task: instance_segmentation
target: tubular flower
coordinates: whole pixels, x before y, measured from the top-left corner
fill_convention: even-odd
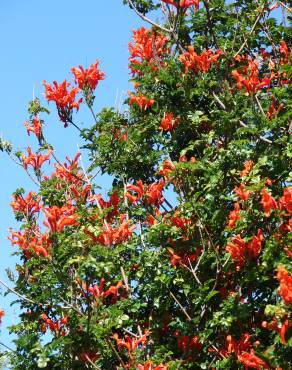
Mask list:
[[[79,106],[82,101],[82,98],[77,101],[75,101],[76,96],[80,89],[73,87],[69,90],[66,89],[71,85],[65,80],[60,84],[53,80],[53,85],[48,84],[44,80],[43,84],[45,88],[45,96],[48,101],[55,101],[59,116],[62,122],[64,122],[64,127],[67,127],[69,122],[72,120],[72,113],[73,109],[79,110]]]
[[[242,177],[246,177],[249,174],[253,167],[254,163],[252,160],[247,160],[249,161],[245,161],[244,165],[244,169],[240,172],[240,176]]]
[[[70,68],[75,78],[75,80],[78,85],[79,89],[84,90],[88,87],[92,90],[96,90],[95,89],[99,81],[104,80],[105,76],[105,74],[99,70],[99,60],[95,60],[97,61],[93,64],[91,64],[89,68],[84,70],[82,66]]]
[[[46,219],[43,224],[48,227],[52,233],[59,232],[61,232],[65,226],[76,225],[77,223],[77,219],[78,215],[76,214],[75,213],[76,208],[71,205],[61,206],[63,207],[54,206],[43,209],[44,213],[45,213]]]
[[[119,224],[114,227],[105,222],[101,233],[97,236],[96,236],[88,230],[85,230],[86,234],[88,234],[92,239],[95,242],[108,247],[112,245],[120,244],[130,239],[132,235],[133,226],[131,227],[128,220],[125,221],[127,215],[123,214],[120,217]]]
[[[240,206],[238,202],[234,204],[234,209],[231,211],[230,211],[228,219],[227,228],[232,229],[235,227],[237,221],[240,220],[240,215],[239,217],[240,210]]]
[[[282,297],[286,305],[288,305],[292,304],[292,277],[285,268],[284,266],[280,266],[278,267],[277,278],[280,283],[279,295]]]
[[[135,204],[142,198],[144,191],[144,186],[141,180],[137,180],[137,185],[127,185],[126,190],[129,190],[134,192],[138,195],[133,195],[132,193],[126,192],[125,195],[130,201],[130,202]]]
[[[236,270],[239,271],[243,267],[245,263],[247,258],[251,259],[255,259],[259,256],[264,239],[262,230],[259,228],[257,235],[253,237],[249,243],[245,243],[245,241],[238,235],[232,238],[232,240],[228,243],[226,247],[226,251],[230,253],[234,262],[236,266]]]
[[[269,330],[273,330],[279,333],[282,342],[285,346],[287,343],[285,337],[286,332],[291,326],[288,319],[286,318],[285,318],[283,323],[279,324],[276,318],[274,317],[272,321],[269,323],[265,321],[262,322],[262,327]]]
[[[23,214],[29,219],[34,215],[32,214],[39,212],[40,208],[40,198],[39,196],[36,200],[36,193],[30,192],[25,196],[25,198],[20,194],[14,194],[14,198],[12,202],[10,204],[14,212],[18,212]]]
[[[98,286],[94,284],[94,285],[90,286],[86,283],[82,283],[81,287],[82,287],[82,294],[88,297],[90,295],[95,298],[101,299],[103,302],[107,297],[111,297],[110,302],[112,304],[116,303],[120,296],[126,295],[125,294],[122,281],[120,281],[115,285],[110,286],[107,290],[104,290],[105,279],[103,277],[100,281]]]
[[[283,195],[279,200],[280,209],[283,210],[287,211],[287,215],[292,215],[292,187],[290,186],[291,187],[287,187],[284,189],[284,193]]]
[[[136,369],[139,370],[167,370],[168,368],[162,364],[155,366],[152,361],[148,361],[142,365],[140,364],[137,365]]]
[[[185,10],[190,7],[194,5],[197,11],[199,8],[199,0],[162,0],[164,3],[172,5],[176,7],[177,8],[179,7]]]
[[[22,157],[23,166],[27,171],[27,169],[29,165],[33,167],[34,171],[38,172],[44,162],[49,160],[50,154],[51,156],[52,151],[53,150],[49,149],[46,155],[40,154],[34,154],[29,146],[27,149],[28,156],[27,156],[23,154]]]
[[[42,138],[42,127],[41,120],[37,117],[36,117],[32,119],[32,123],[30,126],[29,122],[24,122],[24,126],[28,129],[27,130],[28,135],[30,135],[30,132],[33,132],[40,141]]]
[[[173,113],[164,113],[164,115],[161,121],[161,125],[160,125],[159,129],[163,131],[173,131],[178,125],[180,121],[179,117],[175,118],[174,117]]]
[[[284,106],[282,103],[277,105],[279,106],[276,109],[276,105],[277,103],[275,98],[273,95],[272,100],[272,102],[268,110],[267,115],[268,119],[271,120],[280,113]]]
[[[153,183],[147,186],[145,197],[147,203],[158,206],[159,205],[164,202],[164,198],[162,195],[163,188],[165,184],[163,180],[161,180],[157,183]]]
[[[42,326],[41,324],[41,329],[42,333],[46,333],[47,328],[49,328],[51,332],[55,334],[55,335],[64,336],[67,334],[66,330],[66,326],[68,322],[68,316],[63,316],[60,320],[55,320],[51,319],[44,313],[40,315],[40,318],[43,322]]]
[[[214,53],[211,49],[203,51],[200,56],[197,54],[192,46],[188,46],[188,51],[181,55],[179,58],[182,64],[184,65],[185,69],[185,73],[188,73],[190,69],[196,73],[200,72],[204,72],[205,73],[209,71],[212,63],[217,63],[220,56],[223,52],[219,49]]]
[[[155,71],[159,65],[160,66],[164,64],[162,57],[168,52],[168,48],[166,46],[168,40],[165,36],[144,28],[145,27],[140,27],[142,28],[133,31],[133,39],[134,43],[130,42],[128,45],[130,54],[129,61],[130,62],[129,66],[133,75],[137,74],[141,74],[141,66],[145,61]]]
[[[153,105],[155,101],[153,100],[155,99],[148,99],[147,97],[140,95],[133,95],[130,91],[129,94],[129,105],[132,106],[135,104],[138,106],[141,111],[145,110],[145,111]]]
[[[8,237],[12,245],[16,245],[22,250],[24,254],[28,260],[32,255],[32,251],[38,256],[42,256],[46,259],[49,255],[49,250],[52,244],[47,233],[39,235],[38,229],[33,232],[32,234],[29,230],[25,230],[22,234],[20,231],[16,232],[10,229],[11,236]]]
[[[162,165],[162,168],[159,172],[159,174],[163,175],[165,180],[168,180],[171,174],[176,168],[175,164],[170,160],[165,160]]]
[[[240,91],[243,87],[246,91],[245,94],[249,96],[249,93],[255,94],[258,91],[264,87],[269,87],[272,80],[274,76],[273,74],[269,77],[265,77],[261,79],[259,77],[259,62],[255,60],[249,59],[247,66],[244,67],[242,73],[237,70],[233,70],[232,73],[233,78],[237,81],[237,87]]]
[[[254,350],[253,349],[249,352],[241,352],[243,353],[237,356],[237,357],[240,363],[241,363],[247,367],[248,368],[252,368],[257,370],[261,370],[262,368],[267,369],[269,369],[269,367],[266,362],[265,362],[260,358],[254,354]]]
[[[289,61],[289,50],[287,45],[285,41],[283,39],[280,43],[279,52],[280,50],[281,57],[280,64],[283,65],[288,63]]]
[[[245,190],[245,186],[242,182],[239,187],[235,187],[234,190],[234,191],[239,198],[244,201],[247,201],[249,197],[253,192],[250,190]]]
[[[147,336],[149,335],[149,331],[147,330],[145,330],[145,334],[139,338],[132,338],[126,334],[125,339],[120,339],[118,335],[119,334],[114,334],[113,337],[116,341],[119,351],[123,348],[124,348],[129,352],[130,352],[136,349],[140,346],[142,346],[142,348],[145,348],[147,341]]]
[[[2,318],[3,318],[5,314],[4,310],[0,309],[0,326],[2,323]]]
[[[263,189],[261,190],[262,198],[260,202],[262,204],[264,211],[265,216],[268,217],[270,216],[270,210],[273,209],[278,209],[278,207],[277,203],[273,197],[268,193],[266,189]]]

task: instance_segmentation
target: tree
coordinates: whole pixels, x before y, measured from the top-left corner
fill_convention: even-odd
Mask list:
[[[27,131],[35,135],[39,144],[37,151],[27,148],[27,153],[14,153],[10,143],[2,141],[1,150],[17,157],[19,163],[40,188],[37,193],[16,189],[11,206],[22,227],[17,231],[11,230],[10,242],[19,247],[20,263],[16,268],[18,275],[15,289],[21,309],[20,323],[10,328],[17,335],[16,350],[9,358],[13,369],[179,369],[287,369],[291,367],[291,320],[292,287],[290,234],[292,205],[290,132],[291,124],[289,79],[291,75],[289,44],[290,30],[286,24],[291,12],[288,2],[253,1],[193,0],[125,0],[127,4],[151,26],[133,31],[133,38],[129,44],[129,65],[134,86],[121,112],[109,107],[94,114],[94,91],[105,77],[97,61],[87,69],[80,66],[72,68],[75,85],[64,82],[44,83],[46,100],[55,102],[61,123],[79,130],[90,159],[90,169],[85,171],[79,153],[64,163],[55,156],[53,148],[46,140],[43,128],[47,110],[38,98],[29,103]],[[113,184],[107,200],[98,194],[94,176],[96,169],[113,176]],[[87,104],[95,122],[93,127],[81,130],[78,126],[77,112],[80,104]],[[44,171],[43,162],[53,161],[53,172]],[[283,19],[273,17],[278,8],[283,10]]]

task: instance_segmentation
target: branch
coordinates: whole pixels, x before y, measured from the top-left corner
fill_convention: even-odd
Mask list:
[[[215,93],[214,90],[212,93],[214,98],[223,110],[227,112],[226,106],[225,105]],[[260,140],[269,144],[273,144],[273,141],[270,140],[260,135],[257,135]],[[239,122],[240,126],[245,128],[249,128],[247,124],[246,124],[241,120],[239,120]]]
[[[177,299],[174,294],[170,291],[169,292],[171,296],[179,306],[186,317],[188,321],[192,321],[191,317],[190,317],[185,309]]]
[[[168,29],[156,23],[144,15],[140,12],[139,11],[135,6],[132,1],[133,0],[128,0],[129,3],[132,8],[135,12],[141,19],[165,32],[170,33],[174,32],[173,31],[173,30]]]
[[[254,31],[256,27],[256,26],[260,19],[262,15],[262,12],[261,12],[256,19],[252,27],[252,28],[249,33],[248,37],[250,37]],[[248,38],[246,38],[240,48],[233,57],[234,58],[243,50],[246,45],[248,41]]]

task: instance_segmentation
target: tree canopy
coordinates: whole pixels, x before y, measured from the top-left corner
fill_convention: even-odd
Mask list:
[[[72,68],[72,82],[44,82],[45,99],[35,99],[29,103],[26,129],[34,141],[35,150],[28,146],[24,153],[16,152],[8,141],[1,140],[0,149],[14,158],[34,181],[39,190],[16,189],[11,206],[20,225],[19,230],[10,230],[11,244],[17,246],[20,262],[16,267],[18,275],[13,289],[20,308],[19,323],[9,329],[17,335],[15,351],[8,354],[12,369],[133,369],[144,370],[209,369],[288,369],[292,367],[291,332],[292,279],[291,270],[291,224],[292,202],[291,171],[291,101],[290,97],[291,55],[290,5],[287,1],[213,0],[123,0],[146,24],[134,31],[129,44],[129,67],[133,86],[121,110],[115,107],[94,111],[95,91],[106,77],[100,68],[98,60],[86,69],[81,66]],[[88,153],[90,167],[85,170],[81,153],[64,161],[55,155],[53,145],[46,140],[45,128],[48,109],[45,100],[59,113],[59,130],[77,129],[84,141],[83,152]],[[101,196],[95,177],[97,171],[113,176],[112,188],[106,198]],[[82,130],[77,123],[80,103],[86,105],[92,114],[94,124]]]

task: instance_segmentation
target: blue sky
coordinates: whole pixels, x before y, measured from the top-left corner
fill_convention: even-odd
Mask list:
[[[65,78],[71,80],[70,67],[81,65],[88,66],[98,58],[101,64],[101,68],[106,74],[106,79],[100,83],[96,93],[95,112],[106,106],[113,106],[122,99],[123,94],[130,88],[127,65],[128,52],[127,47],[131,34],[131,30],[138,27],[142,24],[135,14],[122,4],[122,0],[53,0],[47,1],[31,0],[0,1],[0,35],[1,43],[0,76],[1,85],[0,96],[1,117],[0,122],[0,136],[13,142],[15,147],[24,150],[29,144],[33,148],[37,147],[35,138],[27,136],[23,123],[27,118],[27,102],[32,99],[33,88],[36,96],[41,97],[43,92],[42,81],[50,82],[54,80],[61,81]],[[0,167],[2,172],[0,206],[1,221],[0,226],[0,278],[11,285],[6,276],[5,268],[14,269],[16,258],[11,256],[13,248],[7,238],[9,226],[17,229],[18,225],[14,220],[12,212],[9,206],[12,192],[19,187],[24,187],[27,191],[36,189],[34,185],[28,178],[23,170],[0,152]],[[58,157],[62,160],[68,153],[71,157],[77,150],[77,144],[81,143],[77,131],[70,127],[65,130],[54,112],[54,103],[48,106],[53,111],[46,123],[45,132],[47,139],[54,147]],[[17,305],[9,309],[9,303],[16,297],[9,294],[7,298],[0,297],[0,307],[6,311],[0,335],[0,342],[11,345],[11,340],[6,329],[7,324],[16,323],[18,311]],[[81,109],[78,121],[88,127],[93,123],[92,118]],[[110,182],[106,179],[99,179],[104,190],[110,188]],[[5,291],[0,287],[1,293]]]

